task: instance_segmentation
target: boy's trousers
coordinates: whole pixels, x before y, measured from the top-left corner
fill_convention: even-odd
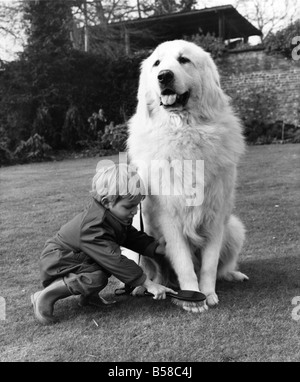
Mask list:
[[[45,288],[58,278],[63,278],[66,285],[72,294],[76,295],[80,294],[86,296],[97,293],[107,285],[110,274],[88,256],[82,252],[76,252],[69,250],[59,248],[51,242],[43,250],[40,261],[40,269],[42,284]]]

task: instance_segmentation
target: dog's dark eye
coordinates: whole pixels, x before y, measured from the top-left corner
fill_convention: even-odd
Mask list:
[[[160,64],[160,60],[158,60],[152,65],[154,66],[158,66]]]
[[[181,64],[189,63],[190,61],[187,57],[181,56],[178,58],[178,62]]]

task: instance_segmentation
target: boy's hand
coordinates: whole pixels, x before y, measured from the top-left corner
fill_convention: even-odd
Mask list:
[[[165,250],[166,242],[163,236],[158,240],[159,245],[156,247],[155,252],[155,253],[164,255],[165,254]]]
[[[177,292],[160,284],[155,283],[148,279],[144,282],[144,284],[143,285],[150,294],[153,294],[153,299],[158,299],[156,300],[165,299],[166,297],[166,293],[169,292],[176,294],[177,294]]]

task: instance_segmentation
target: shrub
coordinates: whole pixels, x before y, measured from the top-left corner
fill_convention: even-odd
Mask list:
[[[259,136],[263,136],[264,143],[270,143],[271,138],[268,138],[269,134],[266,132],[270,130],[268,127],[271,123],[273,119],[273,115],[276,105],[276,97],[275,90],[270,88],[260,88],[254,87],[241,91],[238,90],[231,94],[232,102],[235,108],[237,109],[245,127],[244,134],[248,143],[253,143],[257,141]]]
[[[275,33],[271,33],[267,35],[264,41],[265,51],[270,54],[280,54],[288,58],[292,59],[292,50],[294,49],[295,45],[292,44],[293,37],[300,36],[300,19],[285,28]]]
[[[101,135],[100,140],[101,145],[99,146],[103,149],[107,150],[111,150],[115,153],[122,152],[126,150],[126,143],[128,136],[127,125],[125,124],[121,124],[114,126],[112,122],[111,124],[105,127],[105,131],[103,135]]]
[[[86,129],[79,110],[76,106],[71,106],[68,110],[66,114],[64,124],[62,128],[61,136],[61,140],[63,145],[68,148],[74,148],[77,146],[77,142],[85,138],[85,133]]]
[[[217,37],[213,34],[208,33],[204,35],[200,27],[198,34],[193,35],[190,37],[184,36],[185,40],[193,42],[201,47],[206,51],[210,53],[214,59],[220,58],[221,57],[226,53],[227,49],[225,44],[221,38]]]
[[[12,161],[13,157],[11,152],[9,149],[9,143],[10,141],[6,134],[5,129],[1,128],[0,129],[0,166],[12,163]]]
[[[267,124],[256,120],[245,122],[245,128],[244,133],[247,143],[252,144],[259,144],[284,143],[300,143],[300,131],[299,127],[290,124],[286,124],[282,121],[277,121],[274,123]]]
[[[13,159],[13,155],[12,154],[4,145],[0,143],[0,166],[5,165],[12,163]]]
[[[21,141],[20,145],[16,149],[13,154],[15,160],[19,162],[27,162],[34,161],[47,160],[52,159],[50,155],[52,148],[47,144],[45,142],[44,138],[37,134],[33,135],[26,141]]]
[[[33,135],[38,134],[36,135],[41,136],[48,142],[49,142],[53,141],[53,136],[54,130],[53,123],[49,110],[46,106],[40,106],[37,110],[35,120],[34,118],[33,125]]]
[[[292,143],[300,143],[300,128],[298,128],[295,132],[292,139]]]

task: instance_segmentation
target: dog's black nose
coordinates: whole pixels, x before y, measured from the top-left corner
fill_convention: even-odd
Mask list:
[[[168,70],[163,70],[159,72],[158,76],[158,80],[161,84],[166,85],[170,83],[174,78],[174,73],[172,71]]]

